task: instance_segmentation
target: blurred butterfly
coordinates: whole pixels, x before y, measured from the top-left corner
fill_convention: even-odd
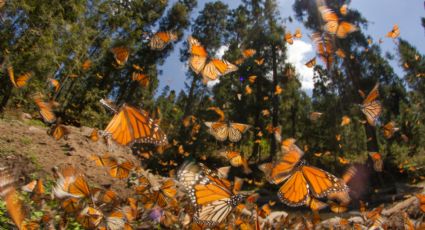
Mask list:
[[[116,106],[103,99],[100,102],[108,108],[112,110],[115,114],[114,116],[105,129],[105,133],[111,136],[113,140],[122,145],[127,145],[131,144],[135,142],[144,143],[148,143],[156,145],[164,145],[168,143],[166,134],[161,130],[156,122],[148,116],[148,114],[146,111],[137,109],[134,107],[129,106],[125,104],[120,107],[117,111]]]
[[[93,142],[97,142],[99,139],[98,129],[96,128],[94,128],[90,134],[89,138],[90,136],[90,138]]]
[[[278,85],[276,85],[274,95],[280,95],[283,91],[283,89]]]
[[[205,84],[209,81],[218,79],[218,77],[222,76],[235,71],[239,68],[228,61],[212,58],[207,64],[208,54],[205,49],[198,40],[189,35],[188,41],[190,53],[191,55],[189,59],[189,64],[192,70],[197,74],[201,73],[203,78],[203,83]]]
[[[384,124],[383,131],[384,136],[386,139],[390,139],[394,134],[394,133],[398,131],[399,129],[400,128],[396,127],[396,123],[392,121],[388,122],[385,126]]]
[[[112,161],[110,167],[109,173],[112,177],[120,179],[124,179],[128,178],[129,175],[131,170],[134,168],[134,164],[130,161],[119,162],[117,161]]]
[[[339,162],[344,165],[348,164],[351,162],[349,160],[343,157],[338,157]]]
[[[345,115],[342,117],[342,120],[340,125],[343,126],[349,125],[351,122],[351,121],[350,117],[349,117]]]
[[[335,192],[346,191],[349,189],[342,180],[327,172],[315,167],[306,165],[304,161],[301,159],[304,153],[299,147],[295,145],[295,139],[290,138],[282,141],[282,147],[283,155],[277,162],[267,163],[260,165],[259,169],[264,172],[268,181],[274,184],[285,182],[280,188],[278,192],[278,196],[282,202],[290,206],[297,206],[306,205],[310,195],[315,198],[321,198]]]
[[[225,117],[224,113],[220,108],[216,107],[210,107],[206,109],[208,110],[206,111],[214,111],[218,116],[219,114],[219,119],[216,121],[224,121]]]
[[[345,52],[341,49],[340,48],[336,50],[335,54],[339,57],[343,59],[347,56],[346,55]]]
[[[318,112],[311,112],[309,118],[311,121],[317,121],[323,114],[324,113]]]
[[[15,188],[15,183],[16,181],[10,168],[0,166],[0,199],[5,202],[7,212],[9,213],[10,217],[18,228],[19,230],[24,222],[25,216],[21,202],[21,199],[19,199],[18,194]]]
[[[265,59],[263,58],[258,58],[260,59],[255,59],[254,62],[258,65],[260,66],[264,64]]]
[[[237,142],[241,140],[242,136],[242,134],[246,132],[251,126],[246,124],[239,123],[223,122],[219,121],[217,122],[204,122],[205,125],[209,128],[208,131],[211,135],[213,135],[216,139],[220,141],[224,141],[228,139],[232,142]]]
[[[49,80],[51,85],[54,89],[56,93],[58,92],[60,88],[60,84],[58,80],[50,78]]]
[[[348,5],[347,4],[343,4],[340,8],[340,11],[341,15],[345,16],[347,13],[348,9]]]
[[[246,49],[242,51],[242,54],[244,58],[249,58],[256,54],[256,50],[254,49]]]
[[[315,66],[316,64],[316,58],[315,57],[313,58],[306,63],[305,62],[305,66],[308,66],[306,67],[311,68]]]
[[[232,211],[244,198],[242,195],[233,193],[230,182],[224,179],[218,178],[217,174],[212,171],[201,164],[197,165],[193,162],[185,162],[178,173],[178,179],[185,189],[195,209],[195,213],[193,219],[196,223],[210,227],[215,226],[223,222]]]
[[[149,43],[150,48],[154,50],[161,50],[165,48],[165,46],[169,44],[169,43],[177,40],[177,34],[173,33],[175,32],[168,31],[164,31],[166,32],[158,32],[153,35]]]
[[[85,71],[89,69],[91,67],[92,63],[89,59],[88,59],[84,61],[82,65],[82,69]]]
[[[324,27],[325,30],[329,33],[333,35],[335,35],[339,38],[344,38],[349,34],[358,30],[358,29],[355,25],[345,21],[340,21],[336,13],[335,13],[330,9],[325,6],[320,6],[319,9],[323,19],[326,23]]]
[[[126,63],[128,59],[129,55],[129,49],[125,47],[115,47],[111,49],[111,53],[112,52],[114,56],[115,62],[117,65],[117,67],[123,67]]]
[[[248,95],[252,94],[252,90],[250,86],[248,85],[246,85],[245,90],[245,94]]]
[[[306,205],[313,211],[318,211],[323,209],[327,207],[328,205],[325,203],[317,199],[310,196],[309,195],[306,201]]]
[[[51,124],[52,123],[56,122],[56,117],[54,113],[52,108],[52,104],[48,103],[43,101],[40,95],[34,95],[33,98],[34,102],[35,102],[39,109],[39,112],[44,122]]]
[[[380,153],[376,152],[369,152],[369,156],[370,156],[373,162],[373,167],[376,172],[382,172],[383,168],[383,162],[382,155]]]
[[[378,82],[363,101],[361,108],[362,111],[366,116],[368,122],[371,126],[375,126],[377,121],[380,116],[382,111],[382,106],[381,104],[377,99],[379,95],[378,87],[379,89],[379,85]]]
[[[387,33],[386,36],[387,37],[394,39],[398,37],[399,37],[400,33],[400,32],[399,28],[397,24],[395,24],[390,32]]]
[[[293,36],[290,32],[286,32],[288,33],[285,33],[285,37],[284,37],[286,42],[291,45],[293,44]]]
[[[18,88],[22,88],[27,85],[28,81],[29,81],[33,74],[32,72],[27,72],[23,74],[16,78],[15,79],[14,71],[12,66],[10,66],[7,68],[10,80],[12,83],[14,87]]]
[[[327,34],[322,35],[322,34],[318,32],[314,32],[311,36],[311,38],[316,47],[316,52],[320,59],[326,64],[327,68],[331,68],[330,67],[333,62],[333,52],[334,54],[333,40],[331,36]]]
[[[253,75],[248,77],[248,81],[252,84],[256,81],[257,77],[258,76]]]
[[[249,168],[247,159],[238,152],[234,151],[230,151],[229,150],[225,151],[221,151],[220,154],[221,156],[226,158],[230,163],[233,167],[243,167],[243,172],[246,174],[248,174],[252,172],[253,171]]]
[[[59,139],[64,138],[66,139],[70,132],[69,131],[65,126],[59,123],[58,123],[54,125],[49,129],[48,134],[51,136],[56,140],[61,140]]]
[[[149,77],[146,75],[141,73],[135,72],[133,72],[132,75],[132,80],[134,81],[136,81],[141,85],[139,86],[146,87],[149,85],[150,81]]]
[[[302,35],[300,27],[299,29],[298,27],[293,35],[293,37],[298,39],[302,38]]]
[[[42,197],[45,193],[45,188],[43,184],[43,180],[41,179],[37,179],[39,180],[34,180],[27,184],[21,187],[22,191],[32,193],[31,199],[36,202],[42,201],[41,200]]]
[[[97,227],[101,222],[104,217],[102,212],[99,210],[93,207],[87,206],[80,212],[76,219],[77,219],[78,223],[80,223],[82,227],[83,227],[86,229],[93,229]]]
[[[423,194],[416,194],[416,198],[418,199],[419,203],[419,207],[422,212],[425,213],[425,195]]]

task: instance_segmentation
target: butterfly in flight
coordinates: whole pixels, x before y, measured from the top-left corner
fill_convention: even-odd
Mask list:
[[[150,48],[154,50],[161,50],[163,49],[170,43],[177,40],[177,36],[174,32],[168,31],[160,31],[162,32],[158,32],[153,35],[149,43]]]
[[[339,38],[346,38],[348,34],[349,34],[358,30],[358,28],[353,24],[345,21],[341,21],[336,13],[334,12],[330,9],[325,6],[320,6],[319,9],[323,19],[326,23],[324,27],[325,30],[329,33],[333,35],[335,35]]]
[[[361,106],[361,110],[365,115],[369,124],[369,125],[374,126],[376,125],[376,122],[380,116],[382,112],[382,107],[381,103],[377,100],[379,93],[378,89],[379,87],[379,83],[377,83],[364,100]],[[363,91],[358,91],[361,92]]]
[[[237,66],[225,60],[215,59],[217,58],[212,58],[207,62],[208,57],[208,53],[198,40],[191,36],[189,36],[188,40],[190,53],[191,55],[189,59],[189,64],[191,69],[197,74],[201,73],[203,80],[204,85],[209,81],[215,80],[219,77],[238,70]]]
[[[10,80],[12,83],[14,87],[18,88],[22,88],[27,85],[28,81],[29,81],[33,74],[32,72],[28,72],[24,73],[18,77],[16,79],[14,72],[14,70],[12,66],[10,66],[7,68]]]
[[[196,210],[193,219],[196,223],[210,227],[215,226],[223,222],[236,206],[244,200],[244,196],[240,194],[234,194],[231,188],[231,183],[227,180],[218,177],[218,174],[209,169],[202,164],[197,164],[193,162],[186,162],[179,170],[177,174],[178,180],[182,184],[184,189],[188,194],[192,204]]]
[[[53,111],[53,105],[54,104],[43,101],[42,96],[38,94],[36,94],[32,97],[39,109],[39,112],[44,122],[51,124],[57,121],[56,116]]]
[[[115,47],[111,49],[112,54],[113,53],[115,61],[116,67],[123,67],[126,63],[128,59],[129,55],[130,52],[128,48],[124,47]]]
[[[290,206],[296,206],[307,205],[307,201],[312,198],[320,198],[325,197],[332,193],[349,190],[344,181],[329,173],[321,169],[308,165],[301,159],[305,153],[295,145],[295,139],[290,138],[283,141],[282,144],[282,148],[283,154],[278,161],[260,165],[259,169],[264,172],[268,181],[274,184],[279,184],[284,182],[278,192],[278,196],[282,202]]]
[[[400,32],[399,28],[397,24],[395,24],[390,32],[387,33],[386,36],[387,37],[394,39],[400,36]]]
[[[123,145],[127,145],[131,144],[135,142],[143,143],[147,143],[157,145],[164,145],[168,143],[167,139],[167,135],[160,129],[157,123],[153,119],[149,117],[147,112],[125,104],[118,109],[117,107],[107,100],[101,99],[100,102],[108,108],[112,110],[115,114],[114,116],[107,126],[104,131],[106,135],[110,135],[113,140],[119,144]]]
[[[221,121],[216,121],[218,122],[204,122],[204,123],[208,128],[208,132],[216,138],[217,140],[222,141],[228,140],[232,142],[237,142],[241,140],[242,136],[242,134],[246,132],[251,126],[246,124],[238,123],[225,122]]]

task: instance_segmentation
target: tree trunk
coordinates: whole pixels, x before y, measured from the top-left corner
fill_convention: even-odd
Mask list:
[[[273,93],[272,110],[273,108],[272,115],[272,125],[274,129],[278,126],[279,116],[279,95]],[[273,44],[272,46],[272,64],[273,84],[273,89],[272,89],[274,93],[274,91],[278,85],[277,67],[276,48]],[[273,158],[276,153],[276,139],[273,131],[271,135],[271,144],[269,156],[271,158]]]

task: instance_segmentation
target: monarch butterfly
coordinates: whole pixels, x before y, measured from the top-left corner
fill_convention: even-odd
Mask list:
[[[398,25],[399,24],[395,24],[390,32],[387,33],[386,36],[387,37],[394,39],[398,37],[399,37],[400,33],[400,31]]]
[[[64,138],[66,139],[70,132],[69,131],[64,125],[58,123],[54,125],[53,125],[48,132],[48,134],[54,138],[54,139],[58,141],[59,140],[62,138]]]
[[[318,112],[311,112],[309,118],[311,121],[317,121],[323,114],[324,113]]]
[[[189,64],[192,70],[197,74],[202,73],[204,85],[209,81],[215,80],[219,77],[235,71],[239,68],[231,63],[225,60],[216,59],[212,59],[207,63],[208,54],[205,49],[198,40],[189,35],[188,39],[189,47],[191,56],[189,60]]]
[[[87,206],[81,211],[77,217],[77,220],[84,228],[89,229],[93,229],[97,227],[101,222],[104,217],[102,212],[99,210],[93,207]]]
[[[313,58],[306,63],[304,64],[309,68],[311,68],[315,66],[316,64],[316,58],[315,57]]]
[[[25,217],[23,212],[22,205],[17,193],[14,185],[16,181],[10,168],[0,166],[0,198],[5,202],[7,210],[11,218],[17,227],[20,229],[23,223]]]
[[[153,35],[149,43],[150,48],[154,50],[161,50],[165,48],[165,46],[169,44],[169,43],[177,40],[177,36],[174,32],[168,31],[164,31],[166,32],[158,32]]]
[[[245,90],[245,94],[248,95],[252,94],[252,88],[248,85],[246,85]]]
[[[256,50],[254,49],[246,49],[242,51],[242,54],[244,58],[249,58],[256,54]]]
[[[27,184],[21,187],[22,190],[26,192],[32,192],[37,195],[40,195],[45,194],[45,190],[42,179],[37,179],[39,180],[34,180]]]
[[[92,155],[90,156],[90,160],[93,160],[97,166],[111,167],[112,166],[117,164],[116,160],[107,153],[106,153],[102,155],[104,156],[96,155]]]
[[[279,86],[281,85],[276,85],[274,95],[280,95],[283,91],[283,89]]]
[[[161,131],[157,123],[153,119],[149,118],[148,113],[143,110],[139,110],[133,107],[123,104],[118,111],[115,106],[102,99],[101,103],[115,112],[114,116],[105,129],[105,133],[111,136],[113,140],[122,145],[127,145],[131,144],[135,142],[146,143],[150,143],[156,145],[164,145],[168,143],[166,134]]]
[[[92,63],[89,59],[88,59],[84,61],[82,65],[82,69],[85,71],[89,69],[91,67]]]
[[[310,196],[308,196],[306,203],[309,208],[313,211],[318,211],[323,209],[327,207],[329,205],[317,199],[313,198]]]
[[[116,162],[118,161],[113,161],[111,166],[110,167],[109,173],[112,177],[120,179],[124,179],[128,177],[130,172],[134,167],[134,165],[131,161],[127,161],[120,163]]]
[[[325,6],[320,6],[319,9],[323,19],[326,23],[324,27],[324,29],[328,32],[333,35],[335,35],[339,38],[344,38],[349,34],[358,30],[358,29],[355,25],[345,21],[340,21],[337,15],[331,10]]]
[[[287,43],[291,45],[293,44],[293,35],[289,32],[285,33],[285,34],[284,38]]]
[[[219,114],[219,118],[218,121],[224,121],[225,117],[224,113],[220,108],[216,107],[211,107],[207,108],[207,111],[211,110],[215,112],[218,116]]]
[[[343,180],[325,171],[315,167],[306,165],[304,161],[301,159],[304,153],[299,147],[295,145],[295,139],[290,138],[283,141],[282,144],[282,150],[284,153],[278,162],[270,163],[266,163],[259,166],[259,169],[265,173],[267,178],[271,183],[278,184],[285,181],[278,191],[278,196],[282,202],[290,206],[297,206],[306,205],[310,195],[315,198],[322,198],[332,193],[349,190]]]
[[[341,125],[340,123],[341,126],[345,126],[351,123],[351,118],[345,115],[342,117]]]
[[[339,57],[343,59],[347,56],[346,55],[344,51],[340,48],[336,50],[335,54]]]
[[[300,27],[299,29],[298,27],[293,35],[293,37],[298,39],[302,38],[302,35]]]
[[[240,194],[233,194],[231,187],[230,182],[224,179],[218,178],[217,174],[203,165],[197,165],[193,162],[185,162],[178,173],[178,179],[183,185],[192,203],[196,210],[193,219],[196,223],[210,227],[215,226],[223,222],[232,211],[245,197]]]
[[[149,77],[146,75],[141,73],[135,72],[133,72],[132,75],[132,80],[135,81],[139,82],[139,84],[143,87],[147,87],[149,85],[150,81]]]
[[[416,194],[416,198],[418,199],[419,203],[419,207],[422,212],[425,213],[425,195],[423,194]]]
[[[348,10],[348,5],[347,4],[343,4],[340,8],[340,11],[341,15],[345,16],[347,14]]]
[[[257,76],[253,75],[251,76],[249,76],[248,79],[249,83],[253,84],[253,82],[254,84],[257,78]]]
[[[169,179],[164,181],[162,185],[157,189],[151,192],[144,196],[145,200],[144,199],[145,207],[146,208],[150,208],[154,206],[155,204],[163,208],[167,206],[167,205],[171,205],[173,206],[177,204],[177,202],[174,198],[177,192],[174,181],[171,179]]]
[[[382,172],[383,168],[383,160],[381,154],[377,152],[369,152],[369,156],[370,156],[373,162],[373,166],[375,171],[380,172]]]
[[[18,88],[22,88],[27,85],[27,83],[33,75],[32,72],[27,72],[23,74],[16,78],[15,79],[14,71],[12,66],[10,66],[6,69],[8,70],[9,77],[14,87]]]
[[[260,59],[256,59],[254,60],[256,64],[260,66],[264,64],[265,59],[263,58],[258,58]]]
[[[316,52],[319,56],[322,61],[326,64],[327,68],[333,63],[333,53],[334,49],[331,36],[327,34],[323,35],[320,33],[316,32],[311,35],[311,38],[313,42],[316,46]]]
[[[217,121],[219,122],[204,122],[205,125],[209,128],[208,131],[211,135],[213,135],[216,139],[220,141],[224,141],[228,139],[232,142],[238,142],[242,138],[242,134],[246,132],[251,126],[246,124],[225,122]]]
[[[233,151],[223,151],[219,153],[221,154],[220,155],[226,158],[230,163],[233,167],[243,167],[243,170],[245,174],[248,174],[252,172],[253,171],[249,168],[247,159],[240,154],[239,152]]]
[[[53,123],[56,121],[56,117],[53,111],[51,104],[47,103],[43,101],[40,95],[34,95],[33,98],[34,101],[38,107],[40,111],[39,112],[44,122],[49,123]]]
[[[128,59],[129,55],[129,49],[125,47],[115,47],[111,49],[112,54],[113,53],[116,64],[120,67],[124,66]]]
[[[96,128],[94,128],[90,134],[89,138],[90,136],[90,138],[93,142],[97,142],[99,139],[98,129]]]
[[[362,111],[366,116],[368,122],[371,126],[375,126],[377,120],[380,116],[382,111],[382,106],[380,102],[377,99],[379,95],[378,86],[379,88],[379,84],[378,82],[363,101],[361,108]]]
[[[56,93],[57,92],[58,92],[60,88],[60,84],[58,80],[50,78],[50,80],[49,78],[50,83],[54,89]]]
[[[392,121],[388,122],[385,126],[384,124],[383,131],[384,136],[386,139],[390,139],[394,134],[394,133],[398,131],[399,129],[400,128],[396,127],[396,123]]]
[[[64,212],[72,213],[77,211],[81,209],[81,207],[80,200],[74,197],[71,197],[65,200],[61,203],[61,207],[66,211]]]
[[[79,198],[89,197],[91,194],[91,190],[88,184],[85,179],[82,175],[78,176],[77,176],[73,182],[69,184],[68,191],[67,191],[70,195],[74,197]]]

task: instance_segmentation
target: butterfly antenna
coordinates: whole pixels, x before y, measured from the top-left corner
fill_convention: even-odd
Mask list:
[[[100,103],[108,109],[115,113],[119,113],[118,112],[117,106],[113,104],[113,102],[107,99],[100,99]]]

